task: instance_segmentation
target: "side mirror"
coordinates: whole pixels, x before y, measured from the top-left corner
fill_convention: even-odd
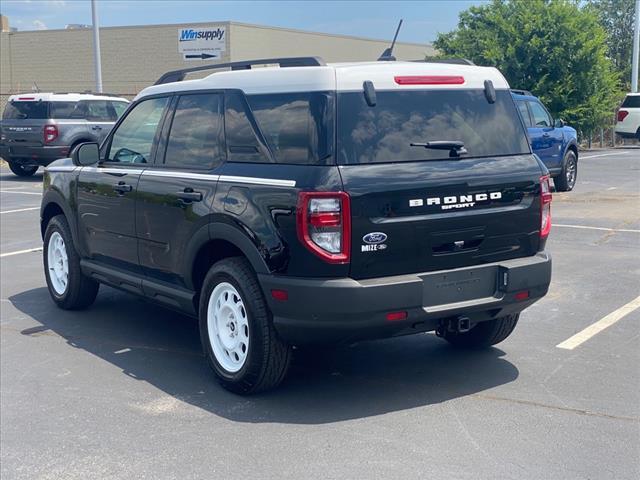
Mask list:
[[[555,119],[554,123],[554,127],[557,128],[561,128],[565,126],[565,124],[563,120],[561,119]]]
[[[82,143],[76,147],[74,149],[71,153],[71,158],[74,165],[79,166],[90,166],[99,163],[100,156],[98,143],[94,142],[88,142],[86,143]]]

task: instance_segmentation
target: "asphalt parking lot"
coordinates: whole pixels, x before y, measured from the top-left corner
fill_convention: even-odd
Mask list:
[[[574,192],[553,194],[553,228],[548,246],[555,262],[550,294],[524,313],[514,334],[496,348],[481,352],[458,352],[431,334],[365,343],[325,351],[297,352],[289,378],[278,391],[242,399],[218,388],[201,355],[196,322],[104,286],[94,306],[85,312],[58,311],[48,297],[42,270],[40,240],[38,220],[42,175],[26,180],[16,178],[4,167],[0,168],[1,354],[1,478],[6,479],[103,479],[279,478],[640,479],[640,309],[636,308],[640,291],[640,149],[585,151],[580,159],[578,182]]]

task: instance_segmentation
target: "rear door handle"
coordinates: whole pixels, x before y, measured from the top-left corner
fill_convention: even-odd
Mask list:
[[[117,184],[113,186],[113,190],[122,194],[133,191],[132,190],[132,186],[121,181]]]
[[[95,126],[92,126],[92,130],[102,130],[102,127],[97,125],[93,125]]]
[[[185,202],[197,202],[202,201],[203,197],[202,193],[194,190],[190,188],[186,188],[182,191],[176,193],[177,197],[181,200]]]

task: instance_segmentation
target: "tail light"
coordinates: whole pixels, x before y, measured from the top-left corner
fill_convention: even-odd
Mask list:
[[[313,253],[329,263],[342,264],[348,263],[350,258],[351,221],[350,208],[350,198],[346,192],[299,192],[297,215],[297,230],[300,241]]]
[[[46,125],[44,128],[44,142],[45,144],[49,143],[53,141],[58,137],[59,133],[58,129],[56,125]]]
[[[617,121],[620,122],[621,122],[628,116],[629,112],[625,110],[619,110],[617,113]]]
[[[549,235],[551,228],[551,206],[552,196],[550,186],[550,178],[548,175],[540,178],[541,192],[541,213],[540,234],[540,238],[544,239]]]

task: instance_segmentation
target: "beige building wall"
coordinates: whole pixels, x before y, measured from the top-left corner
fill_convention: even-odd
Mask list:
[[[130,97],[152,84],[166,71],[200,65],[206,65],[208,61],[184,61],[178,50],[178,28],[223,25],[227,27],[226,55],[222,58],[222,62],[259,58],[298,56],[322,56],[327,62],[337,61],[375,60],[390,42],[235,23],[214,21],[204,23],[119,27],[105,27],[100,30],[103,83],[103,91]],[[22,31],[0,33],[0,111],[11,94],[31,91],[34,84],[42,91],[82,91],[94,89],[93,39],[91,29]],[[398,59],[420,59],[434,51],[430,45],[397,43],[394,53]]]
[[[390,46],[390,41],[373,40],[347,36],[300,31],[263,26],[250,25],[231,22],[231,55],[234,60],[257,58],[267,58],[271,56],[320,56],[327,62],[359,61],[376,60],[385,49]],[[428,44],[397,43],[394,49],[394,54],[398,60],[419,60],[434,53],[433,47]]]

